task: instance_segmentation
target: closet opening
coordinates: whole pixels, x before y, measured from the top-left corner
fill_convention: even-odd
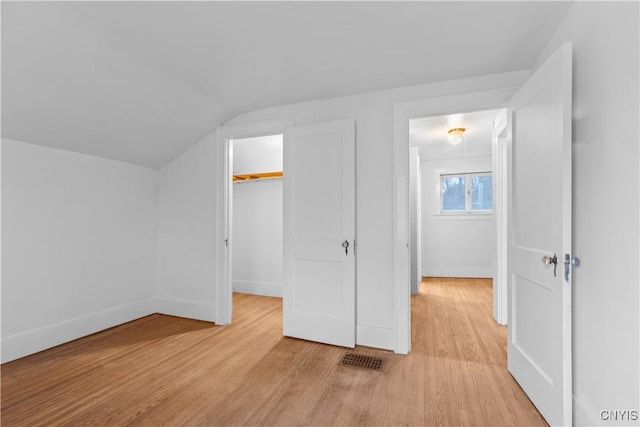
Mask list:
[[[247,294],[282,298],[283,284],[283,134],[270,135],[229,140],[229,160],[232,178],[229,192],[228,211],[228,248],[231,259],[229,271],[232,295]]]

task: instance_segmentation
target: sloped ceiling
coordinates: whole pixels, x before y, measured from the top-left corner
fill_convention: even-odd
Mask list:
[[[2,137],[106,157],[155,168],[161,167],[218,126],[238,114],[266,107],[465,77],[528,69],[570,6],[567,2],[150,2],[2,2]]]

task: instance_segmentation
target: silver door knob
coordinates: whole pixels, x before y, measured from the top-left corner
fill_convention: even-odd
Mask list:
[[[543,256],[542,260],[544,265],[547,266],[553,264],[554,271],[553,272],[555,278],[557,275],[557,264],[558,260],[556,254],[552,255],[554,256]]]

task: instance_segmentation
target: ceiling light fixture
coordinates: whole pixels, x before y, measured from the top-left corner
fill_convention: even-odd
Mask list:
[[[457,145],[464,141],[465,145],[465,151],[468,151],[465,134],[463,133],[467,130],[464,128],[453,128],[448,131],[448,138],[450,143],[454,145]]]

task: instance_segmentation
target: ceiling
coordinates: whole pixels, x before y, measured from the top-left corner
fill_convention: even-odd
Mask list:
[[[283,134],[278,135],[274,135],[239,139],[233,140],[233,174],[246,174],[266,172],[283,171]]]
[[[414,119],[410,120],[410,146],[419,147],[420,158],[423,160],[448,159],[490,155],[492,151],[492,125],[501,110],[487,110],[476,112]],[[454,128],[465,128],[464,137],[467,143],[468,151],[465,152],[464,142],[458,145],[451,144],[448,139],[448,130]]]
[[[106,157],[155,168],[161,167],[224,122],[241,113],[272,106],[348,95],[404,86],[529,68],[570,6],[569,2],[265,2],[2,2],[2,137]]]

